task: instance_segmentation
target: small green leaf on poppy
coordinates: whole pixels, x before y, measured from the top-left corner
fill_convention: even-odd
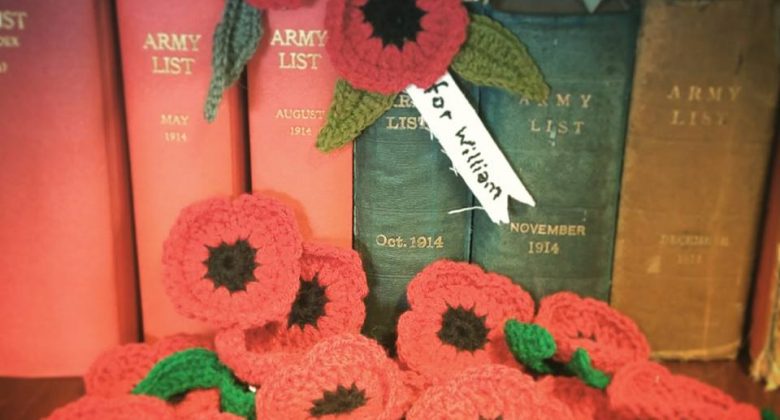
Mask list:
[[[392,106],[397,94],[385,95],[361,90],[354,88],[347,82],[341,79],[337,81],[325,126],[319,132],[316,145],[318,149],[324,152],[328,152],[343,146],[353,140],[364,130],[377,120]]]
[[[586,384],[594,388],[601,389],[605,389],[611,381],[611,379],[608,375],[592,366],[590,357],[586,350],[582,348],[578,348],[572,356],[571,360],[567,363],[566,367],[569,371],[580,379]]]
[[[254,53],[263,34],[261,18],[262,12],[258,9],[245,3],[245,0],[227,0],[221,21],[217,25],[213,36],[212,59],[212,75],[204,108],[204,117],[211,123],[216,117],[217,109],[222,97],[223,92],[239,78],[246,64]]]
[[[201,348],[192,348],[175,353],[161,360],[152,368],[144,379],[133,389],[132,393],[138,395],[151,395],[168,401],[177,396],[195,389],[216,388],[220,390],[220,403],[222,411],[253,419],[255,415],[255,395],[236,379],[228,368],[220,362],[217,356],[214,352]]]
[[[764,420],[778,420],[778,416],[769,408],[764,408],[762,409],[761,410],[761,419]]]
[[[505,338],[509,348],[517,361],[536,373],[551,373],[551,368],[545,361],[553,356],[556,352],[556,344],[551,334],[543,327],[535,324],[523,323],[513,319],[505,321],[504,330]]]
[[[477,15],[470,15],[471,21],[468,28],[468,36],[460,51],[455,57],[451,64],[452,69],[465,79],[478,85],[502,88],[533,101],[540,101],[546,99],[549,95],[549,86],[545,83],[542,73],[524,45],[508,30],[498,22],[485,16]]]

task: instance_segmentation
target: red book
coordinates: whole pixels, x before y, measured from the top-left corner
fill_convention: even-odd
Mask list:
[[[287,11],[268,10],[264,37],[248,68],[250,141],[252,189],[278,196],[295,210],[305,238],[348,247],[352,245],[352,148],[348,147],[326,154],[315,149],[316,137],[326,118],[337,76],[326,55],[325,46],[327,39],[324,23],[326,1],[318,1],[303,8]]]
[[[764,378],[771,389],[780,386],[780,291],[777,287],[780,283],[780,143],[776,148],[773,171],[765,213],[765,218],[763,236],[754,289],[751,327],[750,332],[750,355],[752,360],[751,373],[757,379]]]
[[[0,8],[0,154],[2,161],[0,168],[0,313],[0,376],[70,376],[83,374],[95,357],[107,348],[137,339],[136,311],[129,189],[127,175],[125,145],[121,132],[117,60],[111,23],[110,2],[95,0],[73,0],[63,3],[17,0],[5,0]]]
[[[227,91],[220,106],[216,121],[210,124],[205,121],[202,111],[211,72],[212,35],[224,7],[224,1],[204,0],[118,0],[117,4],[131,165],[144,335],[148,340],[179,332],[201,332],[207,329],[206,325],[180,316],[175,310],[164,290],[162,282],[162,245],[180,210],[190,203],[210,197],[240,194],[245,188],[245,171],[240,101],[236,88]]]

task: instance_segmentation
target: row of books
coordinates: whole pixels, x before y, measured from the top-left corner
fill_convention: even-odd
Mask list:
[[[98,352],[116,343],[186,331],[205,331],[203,326],[176,314],[160,283],[162,244],[181,207],[211,196],[262,190],[292,205],[307,239],[354,247],[361,253],[370,284],[366,333],[386,342],[392,340],[392,320],[402,308],[405,283],[424,266],[438,258],[466,260],[511,277],[538,298],[564,288],[608,301],[637,320],[661,358],[733,358],[740,345],[762,218],[778,91],[777,30],[772,28],[772,0],[718,0],[707,2],[649,0],[641,6],[627,1],[604,1],[597,14],[583,14],[580,0],[503,0],[479,11],[499,21],[526,44],[553,91],[548,100],[539,104],[489,88],[461,85],[507,157],[536,198],[536,208],[512,202],[509,225],[495,225],[480,210],[406,95],[400,95],[392,108],[351,146],[324,155],[313,144],[325,119],[337,76],[325,53],[324,0],[294,11],[270,11],[264,16],[265,35],[240,87],[228,90],[213,124],[206,123],[201,114],[210,75],[211,37],[224,3],[212,0],[73,0],[61,5],[49,0],[3,0],[0,10],[0,275],[0,361],[0,375],[79,375]],[[767,214],[777,225],[778,211]]]

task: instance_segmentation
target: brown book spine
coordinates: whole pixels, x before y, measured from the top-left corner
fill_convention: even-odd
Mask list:
[[[774,51],[770,0],[695,2],[648,0],[641,28],[624,167],[611,304],[636,320],[649,339],[657,358],[706,359],[734,357],[741,343],[742,330],[771,143],[778,84],[778,68]]]

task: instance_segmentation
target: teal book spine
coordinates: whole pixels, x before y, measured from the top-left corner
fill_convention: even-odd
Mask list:
[[[488,12],[523,42],[538,65],[551,89],[549,97],[544,102],[533,102],[498,89],[482,88],[480,94],[480,113],[495,140],[537,202],[535,208],[510,200],[510,224],[494,225],[483,211],[474,213],[471,259],[486,269],[507,275],[538,299],[554,292],[567,290],[604,300],[609,297],[619,189],[638,22],[638,10],[628,9],[623,12],[583,15],[515,14],[494,10]]]
[[[406,286],[413,277],[427,265],[439,259],[469,260],[471,215],[468,211],[450,213],[472,206],[472,196],[466,185],[451,169],[451,161],[441,150],[439,143],[431,134],[409,96],[402,92],[396,99],[392,108],[362,134],[354,143],[354,247],[361,255],[368,280],[370,292],[366,300],[367,313],[363,332],[391,349],[395,341],[395,325],[401,312],[406,309]],[[476,104],[477,89],[469,89],[464,92],[471,95]]]

